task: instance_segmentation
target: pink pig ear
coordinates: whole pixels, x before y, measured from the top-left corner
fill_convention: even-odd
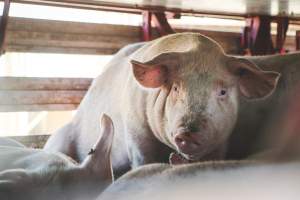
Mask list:
[[[133,73],[137,81],[143,86],[147,88],[157,88],[163,85],[167,80],[167,67],[159,64],[154,65],[141,63],[137,61],[133,60],[131,61],[133,68]]]
[[[89,174],[93,176],[94,177],[98,176],[99,178],[100,176],[104,183],[105,182],[112,182],[113,180],[112,166],[111,159],[111,150],[113,142],[114,130],[113,122],[109,116],[103,113],[100,119],[100,130],[99,137],[94,146],[90,151],[85,159],[81,164],[81,168],[90,172]]]
[[[279,77],[280,77],[280,73],[275,72],[271,71],[264,71],[259,68],[253,63],[247,59],[243,59],[239,58],[241,59],[235,59],[231,62],[229,67],[231,72],[233,72],[237,77],[238,75],[238,82],[240,91],[243,96],[249,99],[256,99],[265,97],[269,95],[273,92],[277,85]]]

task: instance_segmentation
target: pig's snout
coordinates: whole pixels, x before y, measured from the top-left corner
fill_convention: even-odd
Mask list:
[[[175,143],[178,148],[179,151],[185,154],[192,154],[196,153],[199,149],[201,145],[201,135],[198,133],[194,133],[187,132],[183,133],[177,133],[174,138]]]

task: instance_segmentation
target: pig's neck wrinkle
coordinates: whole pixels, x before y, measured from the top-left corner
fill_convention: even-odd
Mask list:
[[[162,89],[156,91],[151,95],[150,95],[153,99],[147,102],[148,103],[147,108],[147,115],[149,126],[154,136],[161,142],[170,146],[169,144],[170,142],[168,141],[164,127],[165,115],[165,111],[166,99],[168,95],[167,92]]]

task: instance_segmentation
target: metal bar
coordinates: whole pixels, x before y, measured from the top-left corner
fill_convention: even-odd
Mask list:
[[[267,54],[274,53],[274,50],[271,35],[271,17],[267,16],[257,16],[249,19],[247,19],[247,26],[249,27],[249,31],[245,36],[248,37],[243,40],[246,41],[246,42],[251,52],[251,55],[262,55]]]
[[[23,90],[18,91],[14,90],[13,91],[7,90],[9,91],[0,91],[0,105],[4,105],[2,106],[9,105],[7,106],[14,105],[35,105],[56,104],[79,104],[85,95],[87,91],[85,90],[56,90],[58,91],[52,90],[53,91],[45,90],[35,90],[29,91],[31,90],[21,91]]]
[[[0,113],[3,112],[29,112],[46,111],[61,111],[76,110],[79,105],[80,104],[43,104],[29,105],[25,104],[27,105],[0,105]]]
[[[280,53],[282,54],[285,53],[284,45],[289,24],[289,19],[286,17],[282,17],[284,18],[278,18],[277,21],[277,29],[276,42],[276,46],[275,50]]]
[[[111,2],[102,2],[100,1],[96,2],[72,1],[64,0],[66,1],[50,0],[10,0],[13,2],[18,3],[39,5],[60,7],[73,8],[79,9],[94,10],[114,12],[128,13],[137,14],[142,14],[142,11],[159,12],[169,12],[178,14],[183,15],[190,15],[198,17],[203,17],[203,16],[215,18],[230,19],[237,19],[241,20],[248,17],[255,16],[254,14],[244,14],[228,13],[213,11],[198,11],[191,9],[186,9],[170,8],[158,6],[148,5],[143,5],[133,4],[135,5],[127,4],[118,4]],[[300,17],[296,16],[287,16],[290,20],[290,24],[299,24]],[[271,19],[275,20],[276,16]]]
[[[107,9],[112,11],[131,12],[151,11],[152,12],[167,12],[165,11],[186,14],[195,14],[214,15],[234,17],[245,17],[254,16],[258,13],[242,13],[224,12],[216,10],[216,11],[199,10],[195,10],[192,8],[177,8],[161,6],[153,5],[143,5],[131,3],[122,3],[102,1],[95,1],[73,0],[13,0],[13,2],[24,3],[34,4],[41,5],[58,6],[63,7],[81,7],[85,9],[96,9],[94,10],[103,9]],[[300,19],[300,17],[296,15],[290,15],[289,18],[292,19]]]
[[[296,31],[296,50],[300,50],[300,31]]]
[[[0,25],[0,55],[2,55],[5,51],[4,44],[5,46],[4,42],[5,44],[6,29],[8,21],[8,17],[9,13],[10,3],[12,1],[8,0],[4,0],[3,14],[2,15]]]
[[[71,8],[77,9],[92,10],[102,11],[115,12],[126,13],[137,14],[141,14],[141,10],[135,9],[125,8],[111,7],[103,6],[99,6],[90,4],[66,3],[56,1],[52,1],[50,2],[46,0],[47,1],[36,1],[18,0],[11,0],[15,3],[27,4],[32,5],[50,6],[54,7]]]
[[[192,9],[188,9],[170,8],[162,6],[148,5],[131,4],[123,3],[109,2],[97,1],[89,2],[77,0],[66,0],[62,1],[54,0],[13,0],[13,2],[22,3],[41,5],[55,6],[64,7],[78,8],[80,7],[86,9],[96,9],[94,10],[103,9],[107,9],[112,11],[133,12],[149,11],[154,12],[165,12],[165,11],[177,13],[196,14],[211,14],[218,15],[244,17],[249,16],[246,14],[224,13],[213,11],[197,11]]]
[[[250,18],[246,18],[246,25],[243,29],[241,37],[241,49],[240,53],[243,55],[251,55],[250,46],[250,38],[249,33],[250,35],[251,27],[252,19]]]
[[[143,23],[142,27],[143,41],[150,41],[152,38],[152,27],[151,23],[152,19],[152,13],[148,11],[144,11],[143,14]]]
[[[71,91],[80,90],[88,90],[91,84],[93,79],[91,78],[48,78],[28,77],[0,77],[0,92],[10,90],[10,91],[15,90],[21,90],[23,91],[30,90],[34,91],[39,90],[46,90],[51,91],[66,90],[66,91],[73,90]]]
[[[153,22],[154,22],[156,27],[160,34],[161,35],[163,36],[164,35],[175,33],[175,32],[172,28],[168,22],[167,18],[165,13],[161,12],[154,12],[153,15]]]

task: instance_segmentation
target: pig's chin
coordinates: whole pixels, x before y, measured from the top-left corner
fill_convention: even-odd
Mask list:
[[[202,157],[206,155],[208,153],[209,147],[206,143],[206,139],[203,140],[203,134],[197,133],[183,132],[185,133],[179,133],[175,135],[174,134],[173,140],[175,148],[179,154],[180,154],[185,158],[191,160],[198,160]]]
[[[209,154],[211,149],[205,145],[201,144],[198,144],[200,145],[196,148],[188,148],[190,147],[185,148],[181,148],[176,145],[176,149],[179,154],[186,159],[192,161],[200,161],[208,154]]]
[[[184,158],[192,162],[198,161],[202,161],[201,160],[205,155],[205,153],[200,153],[188,154],[178,151],[179,154]]]

